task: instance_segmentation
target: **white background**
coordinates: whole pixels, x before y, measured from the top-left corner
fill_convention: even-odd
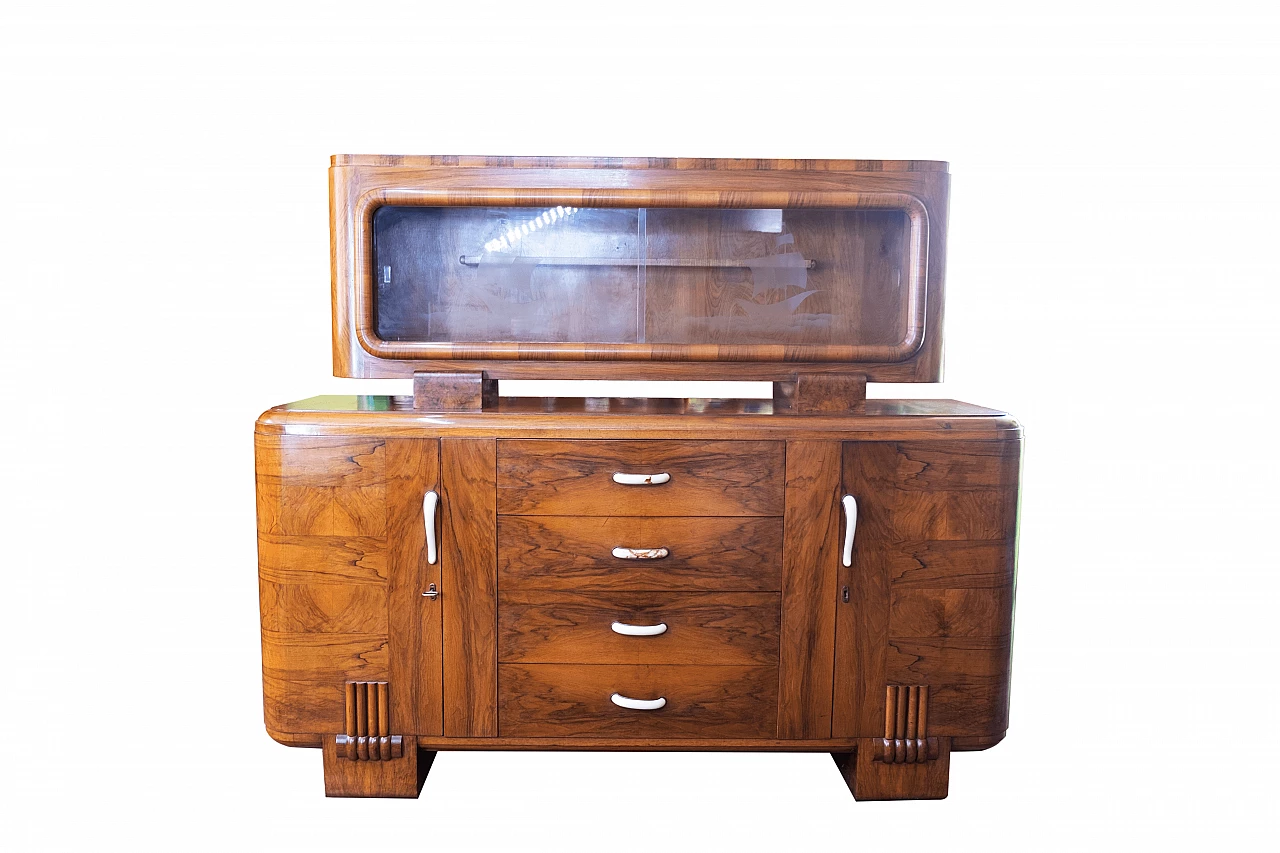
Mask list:
[[[486,4],[312,3],[300,8],[222,2],[208,7],[6,4],[0,15],[0,239],[3,533],[3,838],[7,849],[328,849],[541,850],[1062,849],[1226,845],[1269,836],[1276,789],[1276,414],[1278,22],[1230,3],[970,8],[968,4],[738,4],[705,11],[696,3]],[[1011,732],[995,750],[954,757],[950,798],[938,803],[854,804],[827,755],[443,753],[417,802],[325,800],[318,751],[285,749],[267,738],[261,720],[251,439],[254,417],[271,405],[324,392],[405,390],[405,384],[331,379],[326,166],[335,152],[945,159],[952,170],[946,385],[876,388],[876,394],[954,397],[1012,411],[1027,427]]]

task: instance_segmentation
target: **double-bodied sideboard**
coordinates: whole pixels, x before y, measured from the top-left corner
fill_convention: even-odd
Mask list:
[[[1021,429],[1009,415],[951,400],[866,400],[867,379],[937,379],[945,169],[856,161],[531,161],[452,158],[334,158],[335,369],[339,374],[412,377],[414,396],[321,397],[267,410],[255,431],[264,700],[267,731],[282,744],[321,747],[328,795],[416,797],[437,750],[514,749],[828,751],[857,799],[941,798],[947,794],[951,752],[990,748],[1004,737],[1008,720]],[[499,379],[600,376],[602,367],[623,378],[748,378],[774,381],[773,400],[499,398]]]

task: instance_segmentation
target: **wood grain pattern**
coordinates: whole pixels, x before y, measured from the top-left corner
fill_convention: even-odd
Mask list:
[[[940,737],[938,741],[938,758],[921,763],[888,763],[878,760],[879,739],[860,740],[855,755],[833,754],[838,768],[856,800],[893,800],[942,799],[947,796],[949,788],[949,763],[951,747],[950,738]]]
[[[338,154],[331,156],[331,166],[359,166],[420,168],[444,166],[467,168],[487,168],[629,169],[754,171],[925,172],[947,172],[948,165],[945,161],[920,160],[732,158],[630,157],[559,157],[472,155],[392,155]]]
[[[1012,614],[1011,589],[1007,587],[970,589],[966,588],[927,589],[900,587],[894,584],[890,599],[890,631],[895,636],[921,638],[1008,637],[1012,631]]]
[[[690,589],[737,591],[773,591],[780,590],[783,520],[770,517],[647,517],[501,516],[498,521],[498,573],[502,589]],[[622,560],[611,555],[614,547],[667,547],[669,556],[658,560]]]
[[[771,402],[756,400],[672,400],[589,398],[502,398],[495,411],[439,417],[425,424],[421,413],[413,411],[411,397],[384,397],[324,396],[279,406],[261,414],[257,424],[258,433],[269,439],[280,436],[351,435],[386,437],[421,437],[446,435],[459,438],[586,440],[602,439],[703,441],[713,436],[718,441],[782,440],[801,437],[805,440],[870,441],[1003,441],[1019,438],[1021,429],[1014,417],[956,401],[868,400],[866,417],[823,415],[796,416],[774,412]],[[737,378],[720,372],[720,378]]]
[[[783,454],[781,442],[693,442],[612,440],[608,441],[500,441],[498,455],[498,512],[511,515],[708,516],[781,515],[782,509]],[[611,478],[617,473],[669,473],[671,481],[658,485],[621,485]]]
[[[832,678],[835,637],[835,608],[839,541],[838,518],[841,446],[836,442],[788,441],[786,448],[786,501],[781,662],[779,737],[803,738],[827,737],[832,735]]]
[[[413,401],[415,410],[437,412],[451,412],[480,411],[496,404],[498,393],[497,379],[486,379],[482,371],[459,372],[415,371],[413,378]]]
[[[444,735],[451,736],[493,736],[498,733],[497,702],[496,598],[497,590],[495,530],[497,521],[495,500],[496,442],[492,440],[447,438],[441,440],[441,596],[437,600],[443,608]]]
[[[623,665],[501,664],[500,695],[501,734],[505,737],[576,736],[631,737],[773,737],[777,727],[777,671],[776,667]],[[609,699],[614,692],[640,699],[666,698],[666,707],[655,711],[636,711],[615,706]]]
[[[629,592],[588,593],[503,591],[499,599],[499,661],[521,663],[778,665],[779,595],[768,593],[685,593]],[[610,629],[614,621],[635,625],[667,625],[666,633],[656,636],[623,636]]]
[[[854,565],[848,574],[855,606],[838,608],[835,734],[872,736],[876,719],[885,712],[879,684],[929,685],[932,724],[939,735],[962,737],[995,737],[1007,726],[1020,442],[962,442],[944,444],[920,442],[847,443],[843,467],[846,487],[860,501]]]
[[[379,537],[310,536],[304,538],[264,533],[259,535],[258,545],[260,576],[264,581],[281,584],[358,583],[384,584],[388,576],[385,542]]]
[[[858,414],[866,411],[866,376],[862,374],[802,374],[790,380],[773,382],[773,402],[776,411],[806,414]]]
[[[388,593],[390,658],[390,682],[395,685],[395,699],[391,706],[391,725],[397,734],[441,735],[443,724],[443,664],[442,615],[440,602],[427,600],[420,594],[430,583],[441,584],[440,563],[428,565],[426,551],[426,521],[422,512],[426,492],[439,489],[439,441],[434,439],[391,439],[386,442],[387,454],[388,557],[389,565]]]
[[[387,631],[387,592],[381,585],[327,583],[283,584],[260,580],[260,608],[262,629],[284,633],[339,633],[366,632],[384,635]]]
[[[324,773],[325,793],[327,797],[362,797],[417,798],[435,756],[435,752],[419,750],[415,737],[407,736],[402,738],[402,755],[398,758],[375,761],[351,761],[340,751],[336,736],[325,736],[322,745],[322,760]]]
[[[343,730],[345,715],[344,683],[349,680],[380,681],[388,678],[387,636],[377,634],[353,634],[280,632],[264,630],[262,636],[264,707],[267,729],[272,735],[337,733]]]

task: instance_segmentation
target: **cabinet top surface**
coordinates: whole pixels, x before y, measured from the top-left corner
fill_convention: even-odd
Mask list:
[[[824,438],[857,434],[868,441],[922,433],[959,438],[1010,438],[1020,436],[1021,428],[1014,418],[1001,411],[952,400],[917,400],[895,399],[867,400],[865,415],[800,415],[775,411],[770,400],[623,398],[500,398],[497,407],[479,413],[435,413],[414,410],[412,397],[379,395],[319,396],[271,408],[257,420],[260,433],[351,434],[440,433],[505,437],[604,438]]]
[[[444,166],[488,168],[573,168],[692,170],[804,171],[897,172],[948,172],[948,162],[931,160],[823,159],[643,157],[535,156],[435,155],[398,155],[336,154],[331,157],[331,166],[359,166],[425,168]]]

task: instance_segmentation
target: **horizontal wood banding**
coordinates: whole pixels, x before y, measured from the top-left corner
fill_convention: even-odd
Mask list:
[[[894,587],[891,593],[889,628],[890,636],[923,638],[1008,637],[1012,631],[1012,590],[1006,586],[981,589],[923,589]]]
[[[655,737],[776,737],[777,724],[777,667],[765,666],[637,666],[621,665],[501,664],[499,668],[499,734],[503,737],[578,736],[647,738]],[[638,699],[666,698],[666,707],[655,711],[635,711],[618,707],[609,700],[614,691]]]
[[[769,517],[624,517],[504,516],[498,520],[498,579],[502,589],[628,589],[779,590],[781,585],[782,519]],[[666,547],[669,556],[658,560],[624,560],[612,556],[613,547]]]
[[[385,584],[388,576],[385,544],[383,539],[371,537],[319,536],[288,536],[263,533],[258,538],[260,576],[264,581],[282,584],[336,583],[341,584]]]
[[[346,732],[346,682],[352,680],[386,680],[388,671],[387,636],[375,634],[329,634],[282,632],[263,630],[262,635],[264,706],[267,729],[275,735]]]
[[[901,684],[917,683],[944,684],[1006,679],[1008,674],[1011,645],[1011,637],[992,638],[925,639],[921,638],[902,639],[890,637],[886,654],[886,676]]]
[[[499,598],[499,661],[521,663],[778,665],[779,595],[769,593],[681,593],[621,592],[573,594],[562,592],[503,592]],[[636,625],[666,624],[666,632],[657,636],[623,636],[610,628],[615,621]]]
[[[775,516],[783,514],[783,444],[779,442],[697,441],[548,441],[502,440],[498,442],[498,513],[513,515],[650,516]],[[669,473],[671,481],[658,485],[621,485],[611,479],[617,473]]]
[[[260,581],[260,608],[262,629],[281,632],[324,633],[387,633],[387,597],[385,588],[379,585],[326,583],[308,584],[280,584]]]

